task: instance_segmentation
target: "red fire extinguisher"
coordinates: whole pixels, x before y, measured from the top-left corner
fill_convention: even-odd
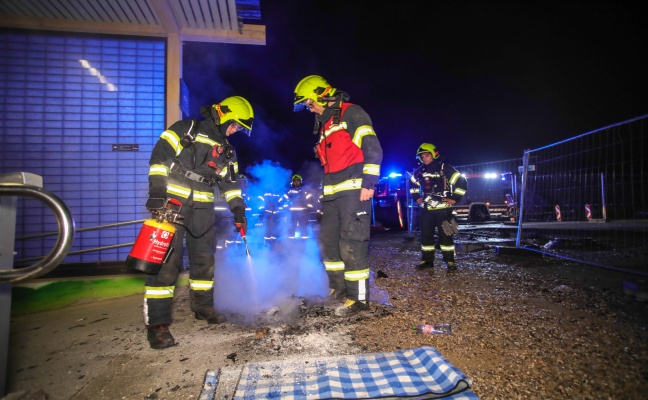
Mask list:
[[[176,231],[175,227],[172,223],[179,219],[179,211],[181,207],[181,203],[174,199],[169,199],[165,207],[165,211],[152,218],[145,220],[131,251],[126,260],[126,266],[149,274],[157,274],[165,261],[172,250],[170,246]]]

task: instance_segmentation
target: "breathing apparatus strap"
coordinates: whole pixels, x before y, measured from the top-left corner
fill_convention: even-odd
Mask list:
[[[192,133],[193,129],[197,122],[196,118],[191,120],[191,125],[188,130],[180,141],[180,144],[184,147],[182,148],[186,148],[190,146],[195,142],[196,136],[197,135],[192,135]]]
[[[185,169],[180,162],[176,159],[171,165],[169,171],[173,173],[181,175],[189,179],[200,183],[204,183],[211,187],[213,187],[220,179],[220,177],[208,178],[202,175],[196,173],[190,170]]]
[[[321,130],[322,124],[318,119],[316,115],[315,118],[313,131],[313,135],[318,135],[320,132]]]
[[[339,103],[333,107],[333,120],[332,124],[335,125],[339,125],[341,118],[341,103]]]

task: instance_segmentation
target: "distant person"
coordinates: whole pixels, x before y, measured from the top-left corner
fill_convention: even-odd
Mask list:
[[[249,230],[260,225],[260,218],[263,211],[263,204],[264,200],[262,196],[252,196],[250,192],[252,184],[246,175],[240,173],[239,180],[242,193],[242,197],[246,205],[246,216]],[[240,243],[240,234],[236,231],[237,239]]]
[[[320,226],[319,237],[322,258],[329,280],[330,291],[329,298],[333,301],[347,299],[337,311],[338,315],[346,316],[370,309],[370,296],[368,254],[372,205],[371,201],[380,173],[380,164],[382,160],[382,149],[373,128],[369,115],[359,106],[349,102],[349,95],[333,87],[321,76],[310,75],[300,81],[294,91],[294,111],[307,110],[315,114],[316,130],[319,140],[315,148],[316,155],[324,169],[322,218]]]
[[[242,180],[242,188],[244,200],[246,204],[246,211],[250,211],[246,215],[248,219],[248,226],[260,227],[262,224],[262,219],[265,207],[265,200],[263,196],[259,194],[258,190],[254,187],[256,183],[252,183],[247,177]]]
[[[308,238],[308,224],[309,216],[313,208],[313,195],[304,189],[302,175],[296,174],[291,177],[291,185],[287,192],[279,199],[280,205],[287,223],[288,233],[288,238],[296,240]]]
[[[434,267],[435,242],[434,237],[435,230],[437,230],[441,252],[448,272],[456,271],[455,258],[455,249],[453,235],[458,232],[458,226],[453,213],[452,205],[459,201],[465,195],[467,187],[467,181],[455,168],[445,162],[444,157],[440,155],[435,146],[429,143],[422,143],[415,154],[422,165],[414,171],[410,179],[415,186],[410,189],[413,198],[422,208],[419,218],[419,223],[421,234],[421,246],[422,260],[415,268],[421,270]]]
[[[261,218],[265,230],[264,235],[264,244],[269,247],[274,246],[279,236],[280,238],[279,210],[279,200],[282,196],[274,191],[266,191],[263,196],[263,214]]]
[[[202,108],[204,120],[182,120],[175,123],[162,133],[151,154],[149,176],[149,199],[146,207],[155,215],[168,197],[182,202],[181,215],[185,218],[176,225],[177,230],[171,244],[172,252],[157,274],[145,275],[144,318],[150,346],[155,349],[162,349],[176,345],[168,327],[172,323],[171,308],[175,286],[182,267],[183,243],[185,238],[189,261],[189,277],[190,305],[196,319],[212,324],[223,323],[224,317],[214,309],[215,231],[214,186],[218,185],[221,193],[234,216],[234,222],[237,230],[247,230],[245,207],[236,175],[238,168],[236,154],[227,137],[239,131],[250,135],[254,115],[250,103],[242,97],[233,96],[209,107]]]

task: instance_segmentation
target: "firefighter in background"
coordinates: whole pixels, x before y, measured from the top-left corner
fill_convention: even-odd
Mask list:
[[[218,186],[234,216],[234,224],[237,230],[247,230],[245,206],[236,176],[238,166],[236,154],[226,137],[240,131],[250,135],[254,114],[250,103],[241,96],[227,97],[217,104],[200,109],[205,120],[182,120],[175,123],[162,133],[151,154],[149,175],[149,199],[146,207],[154,214],[161,199],[173,198],[183,203],[180,212],[183,218],[171,243],[171,253],[157,274],[150,274],[145,276],[144,317],[149,345],[156,350],[176,345],[168,327],[172,322],[171,309],[175,285],[182,267],[183,243],[185,239],[189,261],[189,279],[190,305],[196,319],[212,324],[224,322],[224,317],[214,309],[215,234],[214,229],[214,185]]]
[[[421,246],[422,260],[415,268],[420,270],[433,268],[435,248],[434,234],[436,229],[438,234],[440,249],[448,272],[456,271],[455,258],[455,249],[453,235],[458,232],[458,226],[454,217],[452,205],[459,201],[465,195],[467,187],[467,181],[455,168],[445,162],[444,157],[440,155],[435,146],[429,143],[422,143],[415,154],[422,165],[414,171],[410,179],[414,186],[410,190],[412,197],[422,208],[419,218],[419,222],[421,234]]]
[[[318,226],[321,221],[323,212],[322,213],[323,207],[324,198],[323,189],[323,185],[320,183],[317,193],[317,201],[315,204],[315,211],[314,209],[315,215],[315,220],[318,224]]]
[[[240,173],[239,179],[242,192],[242,196],[246,205],[246,213],[248,225],[249,228],[259,226],[259,220],[260,216],[263,211],[263,199],[261,196],[253,197],[250,193],[250,183],[246,175]],[[239,237],[240,240],[240,234]]]
[[[246,176],[241,174],[240,176],[244,200],[246,204],[246,215],[248,219],[248,226],[252,229],[261,229],[262,221],[264,217],[265,203],[265,198],[257,193],[260,193],[254,189],[253,183],[250,182]]]
[[[308,239],[308,225],[309,215],[313,209],[312,194],[306,191],[303,186],[303,181],[301,175],[296,174],[291,177],[291,187],[279,200],[281,208],[286,219],[288,230],[287,234],[289,239]]]
[[[323,188],[323,214],[320,226],[319,239],[322,258],[329,280],[330,291],[329,298],[334,301],[346,299],[344,305],[337,310],[337,314],[345,316],[368,310],[370,297],[368,256],[371,216],[371,201],[380,173],[380,164],[382,160],[382,149],[373,128],[369,115],[359,106],[349,102],[349,95],[333,87],[322,76],[310,75],[300,81],[294,91],[294,111],[307,110],[315,114],[315,133],[320,138],[314,150],[324,169]]]
[[[264,204],[262,221],[265,226],[264,241],[267,246],[272,246],[280,235],[279,230],[279,203],[280,195],[272,192],[267,192],[263,194]]]

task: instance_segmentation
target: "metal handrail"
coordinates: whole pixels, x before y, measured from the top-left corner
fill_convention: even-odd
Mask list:
[[[81,250],[71,251],[67,254],[69,256],[89,253],[120,248],[133,246],[135,242],[129,242],[127,243],[118,244],[85,249]],[[14,265],[20,265],[23,263],[39,260],[43,258],[43,256],[38,256],[36,257],[32,257],[15,260]]]
[[[76,229],[77,233],[88,231],[105,229],[108,228],[125,226],[144,222],[146,219],[139,219],[141,220],[136,220],[109,224],[90,227]],[[49,232],[45,233],[25,236],[15,238],[16,241],[20,241],[32,239],[41,238],[58,235],[58,232]],[[74,252],[69,252],[70,255],[74,254]]]
[[[124,243],[112,245],[73,251],[68,252],[68,256],[83,254],[126,247],[133,246],[135,242],[127,242],[129,243]],[[116,227],[131,225],[139,223],[142,223],[146,220],[144,219],[109,224],[76,229],[77,233],[88,231],[99,230]],[[34,235],[18,237],[14,240],[21,241],[58,235],[58,232],[48,232]],[[15,260],[14,261],[14,265],[19,265],[41,259],[45,256],[36,256]]]
[[[0,196],[25,196],[37,199],[44,203],[47,207],[51,209],[56,217],[58,225],[58,237],[56,242],[50,253],[39,262],[33,265],[27,267],[7,270],[0,270],[0,282],[15,282],[44,275],[54,269],[64,260],[72,246],[75,232],[74,222],[68,208],[64,202],[51,192],[36,186],[19,184],[0,184]]]

